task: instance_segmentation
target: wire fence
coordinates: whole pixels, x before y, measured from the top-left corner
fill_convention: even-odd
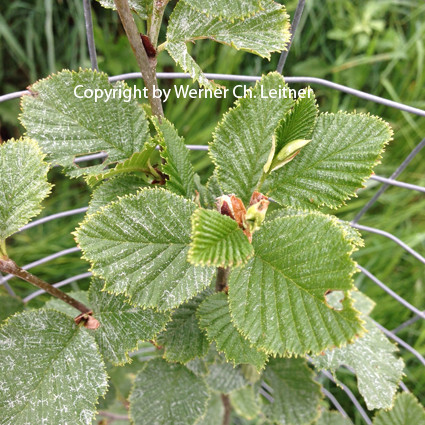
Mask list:
[[[425,193],[425,187],[399,181],[398,177],[425,146],[425,137],[415,147],[389,178],[374,175],[370,178],[382,185],[351,222],[351,226],[363,232],[369,232],[389,239],[398,245],[420,262],[425,265],[425,257],[392,234],[383,230],[358,224],[359,221],[389,187],[394,186],[406,189]],[[409,352],[425,367],[425,358],[409,344],[397,336],[400,331],[418,321],[425,318],[425,311],[421,311],[391,289],[364,267],[358,264],[358,269],[369,279],[398,302],[413,313],[413,317],[401,324],[393,330],[389,330],[375,321],[376,326],[387,336],[405,350]],[[334,83],[325,79],[299,76],[300,77],[285,77],[285,82],[319,85],[370,101],[419,116],[425,117],[425,111],[342,85]],[[94,39],[90,0],[84,0],[84,11],[87,39],[92,69],[98,69]],[[64,211],[47,216],[23,226],[19,231],[22,232],[52,220],[60,220],[69,216],[82,215],[87,211],[87,207]],[[205,73],[207,78],[221,81],[252,82],[259,80],[262,76],[253,76]],[[53,260],[79,251],[79,247],[72,247],[55,253],[23,266],[23,269],[27,270]],[[373,424],[371,420],[359,401],[346,385],[339,383],[339,387],[344,391],[367,425]],[[92,276],[90,272],[86,272],[68,278],[52,286],[61,287]],[[303,11],[305,0],[299,0],[292,24],[291,32],[294,35]],[[334,395],[325,388],[321,389],[332,404],[344,417],[349,417]],[[191,79],[189,74],[174,72],[160,73],[156,74],[158,79]],[[108,77],[110,82],[143,78],[142,74],[137,72]],[[28,90],[24,90],[0,96],[0,103],[29,94]],[[2,276],[0,275],[0,282],[12,296],[16,294],[7,282],[14,276],[10,275]],[[106,157],[105,152],[76,158],[74,162],[79,162]],[[283,52],[280,58],[277,69],[281,74],[291,45]],[[273,390],[264,383],[261,392],[263,396],[272,401],[273,397]],[[37,290],[22,300],[25,304],[46,291]],[[186,145],[189,150],[208,150],[208,146]],[[322,376],[335,383],[332,374],[323,370],[318,377]],[[403,391],[410,391],[402,381],[399,385]]]

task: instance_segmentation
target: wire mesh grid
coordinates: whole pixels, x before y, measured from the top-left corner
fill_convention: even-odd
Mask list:
[[[401,247],[425,266],[425,258],[419,253],[394,235],[380,229],[362,225],[358,223],[363,216],[390,186],[394,186],[419,192],[425,193],[425,187],[407,183],[397,180],[398,177],[425,146],[425,137],[415,147],[389,178],[375,175],[370,178],[381,184],[381,186],[350,223],[352,227],[364,232],[375,234],[389,239]],[[391,331],[375,321],[375,325],[388,337],[397,343],[403,349],[409,352],[425,367],[425,358],[409,344],[396,335],[402,330],[421,319],[425,319],[425,313],[410,303],[382,282],[374,275],[361,265],[357,265],[360,272],[407,309],[413,313],[412,317]],[[374,102],[419,116],[425,117],[425,111],[342,85],[334,83],[325,79],[299,76],[301,77],[285,77],[285,81],[289,83],[300,83],[324,86],[365,100]],[[87,40],[92,69],[98,69],[96,52],[94,39],[90,0],[83,0]],[[23,226],[19,231],[22,232],[52,220],[59,220],[67,217],[86,213],[88,207],[64,211],[47,216]],[[252,82],[259,80],[262,76],[253,76],[205,73],[207,78],[221,81]],[[55,253],[23,266],[25,270],[47,263],[53,260],[79,251],[79,247],[72,247]],[[366,424],[372,425],[372,421],[352,391],[345,384],[338,382],[339,386],[346,394],[360,414]],[[299,0],[294,15],[291,32],[294,36],[304,8],[305,0]],[[333,394],[325,388],[321,388],[324,394],[332,404],[345,418],[349,416]],[[52,285],[56,287],[62,287],[91,276],[91,272],[86,272],[68,278]],[[174,72],[158,73],[157,79],[191,79],[189,74]],[[134,72],[109,77],[110,82],[142,78],[142,73]],[[0,103],[29,94],[28,90],[24,90],[0,96]],[[8,282],[14,275],[2,276],[0,273],[0,285],[3,285],[10,295],[16,296]],[[102,158],[107,154],[100,153],[76,158],[74,162],[80,162]],[[282,53],[276,70],[281,74],[291,45]],[[272,400],[273,390],[264,383],[261,392],[264,397]],[[22,300],[25,304],[46,291],[37,290]],[[186,145],[189,150],[208,150],[208,146],[196,145]],[[319,374],[335,383],[334,377],[327,371],[323,371]],[[403,391],[410,391],[402,381],[399,385]]]

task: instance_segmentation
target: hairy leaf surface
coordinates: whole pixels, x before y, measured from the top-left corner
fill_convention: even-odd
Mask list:
[[[41,210],[41,202],[50,192],[51,186],[47,181],[48,164],[44,160],[44,156],[35,142],[26,138],[22,138],[18,140],[12,139],[7,142],[0,145],[0,242],[18,231],[21,227],[29,222],[31,218],[39,214]]]
[[[143,19],[147,19],[148,14],[152,12],[152,0],[128,0],[128,3],[131,9],[138,14],[139,17]],[[114,5],[114,0],[97,0],[103,7],[111,9],[116,10],[115,3]]]
[[[335,411],[322,411],[322,412],[319,419],[312,424],[315,425],[352,425],[352,421],[348,418],[344,418],[339,412]]]
[[[355,272],[354,262],[349,258],[353,248],[350,242],[345,239],[343,232],[333,219],[322,214],[312,213],[279,218],[266,223],[254,234],[253,241],[255,256],[242,268],[235,269],[231,272],[229,280],[229,300],[231,313],[237,327],[245,335],[256,345],[271,353],[284,355],[291,354],[303,355],[309,352],[317,353],[331,346],[339,346],[354,338],[361,330],[358,314],[353,308],[347,292],[353,288],[351,275]],[[341,291],[346,294],[339,310],[332,309],[326,302],[325,295],[330,291]]]
[[[262,409],[263,413],[272,421],[284,424],[299,425],[303,425],[311,423],[319,414],[319,408],[321,397],[320,385],[314,381],[314,374],[308,367],[305,359],[297,358],[284,359],[284,358],[270,359],[263,376],[264,380],[272,390],[273,403],[263,398],[265,404]]]
[[[229,364],[221,354],[215,358],[214,362],[208,365],[208,373],[206,376],[206,380],[209,387],[213,390],[221,393],[228,394],[249,384],[249,383],[245,377],[241,366],[234,367],[230,362]]]
[[[249,420],[256,418],[260,412],[261,408],[258,391],[253,385],[247,386],[232,392],[229,396],[230,400],[232,406],[239,415]]]
[[[104,369],[104,364],[94,339],[85,328],[77,327],[72,319],[62,313],[49,310],[36,310],[13,316],[0,329],[0,425],[62,424],[91,425],[95,412],[95,405],[99,397],[105,394],[107,386],[107,376]]]
[[[148,362],[136,377],[134,387],[130,397],[130,415],[135,425],[169,424],[192,425],[203,416],[206,411],[209,392],[204,380],[194,374],[183,365],[168,363],[162,359],[155,359]]]
[[[323,206],[334,208],[338,207],[351,198],[370,176],[373,168],[379,161],[385,145],[390,141],[392,134],[391,129],[387,123],[373,116],[358,114],[336,113],[338,114],[322,114],[318,117],[311,141],[293,160],[280,169],[272,173],[265,183],[264,188],[272,198],[282,205],[311,209]]]
[[[425,425],[425,412],[424,408],[411,393],[401,393],[396,398],[394,406],[391,410],[387,411],[382,410],[376,414],[372,425]]]
[[[186,3],[199,12],[206,14],[206,15],[228,20],[241,19],[251,16],[263,10],[262,1],[258,0],[233,0],[229,2],[228,0],[182,0]]]
[[[236,104],[235,108],[230,110],[216,128],[210,148],[210,155],[217,168],[216,172],[219,183],[225,193],[234,193],[246,203],[248,203],[252,194],[258,183],[263,171],[263,167],[267,160],[272,147],[272,137],[279,122],[295,102],[290,98],[272,99],[274,98],[261,99],[262,93],[268,93],[273,89],[286,86],[283,77],[277,73],[270,73],[262,78],[252,90],[252,96],[241,99]]]
[[[216,345],[218,351],[223,352],[227,360],[235,364],[247,363],[255,365],[258,370],[263,368],[267,358],[266,354],[255,349],[251,345],[239,332],[234,325],[231,320],[227,296],[223,293],[219,293],[207,298],[200,306],[198,310],[198,314],[201,328],[205,329],[209,339],[215,341]]]
[[[105,166],[128,159],[134,152],[140,152],[150,137],[147,118],[144,111],[134,99],[128,102],[116,95],[105,102],[104,98],[97,101],[93,98],[78,98],[74,93],[81,97],[85,89],[118,90],[128,88],[122,81],[111,85],[106,74],[90,70],[83,70],[72,72],[66,70],[35,83],[31,87],[31,95],[22,96],[22,111],[21,120],[29,136],[38,142],[43,151],[48,154],[52,162],[62,165],[70,176],[101,173]],[[74,163],[76,156],[102,152],[108,154],[103,164],[81,167]]]
[[[194,203],[162,189],[143,189],[136,194],[124,197],[93,215],[87,217],[75,234],[84,253],[84,257],[92,262],[92,270],[94,274],[104,278],[106,282],[105,289],[116,294],[127,294],[131,303],[146,307],[156,307],[161,310],[168,310],[176,307],[203,290],[210,283],[215,271],[213,267],[196,267],[186,261],[190,242],[190,218],[197,207]]]
[[[218,393],[212,393],[208,402],[207,408],[206,412],[203,417],[200,421],[196,422],[196,425],[222,425],[223,421],[224,412],[224,408],[221,397]]]

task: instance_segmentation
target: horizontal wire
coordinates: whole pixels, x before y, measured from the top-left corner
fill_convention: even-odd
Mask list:
[[[398,333],[407,327],[413,324],[422,319],[423,318],[415,314],[415,316],[409,319],[398,326],[391,331],[395,334],[397,334]],[[422,311],[423,314],[425,314],[425,311]]]
[[[361,230],[380,235],[392,240],[421,262],[421,263],[425,264],[425,258],[420,254],[416,251],[391,233],[378,229],[350,222],[351,227]]]
[[[380,176],[374,175],[370,177],[372,178],[370,179],[389,185],[391,185],[399,187],[406,189],[413,190],[425,193],[425,187],[415,185],[399,181],[389,178],[382,177]]]

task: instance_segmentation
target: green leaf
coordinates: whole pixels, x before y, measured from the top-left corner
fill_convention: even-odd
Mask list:
[[[120,197],[127,195],[136,193],[137,191],[146,186],[146,182],[141,177],[130,175],[123,175],[121,176],[117,176],[100,184],[93,192],[87,213],[88,214],[93,214],[111,202],[116,200]]]
[[[310,93],[310,97],[299,97],[295,103],[294,108],[287,113],[279,124],[279,125],[276,131],[276,152],[279,152],[286,144],[295,140],[304,139],[310,139],[316,122],[318,112],[318,108],[314,93],[308,86],[307,90],[307,94]]]
[[[249,420],[255,419],[259,414],[261,409],[258,391],[255,390],[253,385],[249,385],[238,390],[234,391],[229,395],[231,404],[235,410],[237,414]]]
[[[356,339],[353,343],[341,348],[336,348],[331,350],[327,350],[321,355],[313,357],[313,363],[319,370],[326,369],[330,369],[334,375],[337,382],[339,382],[335,372],[342,364],[353,369],[357,377],[358,388],[366,403],[369,410],[383,408],[387,409],[392,406],[394,397],[401,379],[403,375],[404,363],[402,359],[397,359],[394,355],[397,349],[376,326],[370,318],[364,316],[366,333],[362,336]]]
[[[213,208],[217,207],[216,206],[216,199],[222,195],[224,194],[224,193],[219,183],[216,170],[214,170],[213,174],[210,176],[207,182],[206,187],[206,194],[204,202],[206,207]]]
[[[197,81],[203,86],[214,89],[215,85],[207,79],[199,66],[189,54],[186,43],[202,39],[211,39],[217,42],[231,46],[236,49],[250,52],[270,60],[270,53],[285,50],[290,38],[288,17],[285,8],[272,0],[262,0],[263,10],[251,17],[233,22],[204,14],[193,8],[183,0],[179,2],[172,13],[167,31],[167,40],[164,46],[176,62]]]
[[[10,236],[15,233],[32,218],[40,213],[42,200],[48,196],[52,187],[47,181],[48,164],[44,160],[44,156],[35,142],[26,138],[22,138],[18,140],[12,139],[7,142],[0,145],[0,186],[1,190],[0,201],[0,243]]]
[[[171,322],[168,323],[165,331],[158,336],[157,341],[159,345],[165,347],[164,356],[167,361],[175,361],[185,363],[197,357],[202,357],[206,355],[209,347],[209,344],[204,332],[200,329],[196,315],[196,312],[200,304],[212,290],[208,289],[202,293],[196,296],[181,306],[173,312]]]
[[[100,323],[100,327],[91,332],[95,339],[103,356],[115,365],[121,365],[130,361],[128,353],[137,349],[139,342],[151,340],[162,330],[169,319],[169,315],[157,312],[152,309],[142,309],[130,305],[124,296],[110,294],[102,290],[104,283],[100,278],[93,278],[91,284],[89,292],[80,291],[71,295],[91,308],[94,316]],[[75,317],[78,313],[75,309],[57,298],[46,303],[46,308],[53,308]]]
[[[321,415],[319,419],[312,424],[315,425],[352,425],[352,421],[348,418],[344,418],[339,412],[335,411],[322,411]]]
[[[262,78],[251,91],[252,96],[244,98],[236,102],[236,106],[227,113],[217,127],[213,136],[213,141],[210,147],[210,155],[217,167],[216,171],[218,180],[225,193],[234,193],[247,204],[258,183],[272,147],[272,137],[277,126],[287,110],[292,107],[294,101],[290,98],[275,99],[271,98],[263,99],[261,93],[267,93],[271,90],[286,86],[283,77],[277,73],[270,73]]]
[[[200,306],[198,310],[198,315],[201,328],[205,329],[209,339],[215,341],[218,351],[223,352],[227,361],[237,364],[247,363],[255,365],[258,370],[263,368],[267,358],[266,354],[255,349],[251,345],[239,332],[235,327],[231,320],[227,296],[223,293],[219,293],[207,298]]]
[[[161,170],[170,178],[166,182],[166,188],[173,192],[190,199],[194,198],[194,170],[189,158],[189,151],[186,147],[183,138],[179,136],[173,124],[164,118],[160,124],[156,118],[153,121],[160,137],[159,145],[163,148],[160,154],[165,162]]]
[[[99,397],[106,393],[107,379],[103,362],[94,339],[85,328],[76,326],[73,319],[61,313],[50,310],[36,310],[13,316],[0,329],[0,386],[2,390],[0,394],[0,423],[17,425],[38,424],[81,424],[90,425],[95,414],[95,405]]]
[[[169,363],[161,359],[155,359],[148,362],[146,366],[136,377],[134,387],[130,397],[130,415],[135,425],[169,424],[192,425],[203,416],[206,410],[209,393],[204,380],[198,377],[183,365]]]
[[[425,425],[425,410],[423,407],[411,393],[401,393],[396,398],[394,406],[390,411],[381,411],[376,414],[372,425]]]
[[[132,304],[148,307],[155,307],[161,310],[168,310],[176,307],[203,290],[210,283],[216,269],[210,267],[196,267],[186,261],[190,242],[190,218],[197,207],[194,203],[162,189],[143,189],[136,194],[124,197],[93,215],[88,216],[77,231],[76,236],[85,258],[92,262],[93,274],[105,278],[105,289],[116,294],[127,294]]]
[[[188,253],[188,261],[193,264],[198,265],[213,265],[219,267],[237,266],[247,262],[248,259],[254,254],[252,246],[247,237],[239,227],[236,221],[213,210],[197,209],[192,216],[192,241],[190,249]]]
[[[347,292],[353,288],[352,275],[355,271],[355,264],[350,257],[352,246],[344,237],[342,230],[331,216],[316,213],[304,214],[279,218],[265,223],[253,236],[254,258],[249,261],[245,267],[232,270],[229,279],[229,300],[231,313],[237,328],[257,346],[273,354],[290,355],[303,355],[309,352],[318,353],[331,346],[339,346],[353,339],[362,330],[357,311],[353,309]],[[332,309],[327,303],[325,296],[330,291],[342,291],[345,297],[339,310]]]
[[[148,14],[152,13],[152,0],[128,0],[128,3],[131,9],[138,14],[141,19],[148,19]],[[114,0],[96,0],[105,8],[116,10],[115,3],[114,5]]]
[[[1,308],[0,313],[0,322],[1,322],[10,316],[18,312],[20,312],[24,309],[24,305],[22,301],[20,299],[7,295],[0,295],[0,304]]]
[[[203,418],[196,422],[196,425],[222,425],[223,421],[224,413],[224,407],[220,395],[216,393],[212,393],[210,398],[208,402],[206,413],[204,414]]]
[[[48,154],[52,162],[62,165],[67,173],[73,177],[85,174],[100,174],[107,165],[126,160],[135,152],[140,152],[145,144],[150,138],[148,123],[145,113],[134,99],[128,101],[123,97],[119,97],[119,92],[130,88],[124,83],[109,84],[107,74],[89,70],[83,70],[72,72],[66,70],[39,81],[30,87],[31,95],[22,96],[22,111],[21,120],[29,136],[38,142],[43,151]],[[103,164],[84,167],[80,167],[73,161],[77,156],[103,152],[108,155]],[[86,89],[95,90],[105,90],[111,94],[115,89],[115,96],[106,101],[106,95],[96,102],[94,98],[78,98],[74,93],[81,97]]]
[[[273,403],[263,398],[264,404],[262,410],[266,417],[273,421],[284,424],[299,425],[309,424],[318,417],[320,402],[322,397],[319,384],[313,379],[314,375],[307,365],[305,359],[297,358],[284,359],[284,358],[271,359],[264,373],[263,378],[267,385],[272,388]]]
[[[289,163],[279,170],[272,173],[266,181],[263,189],[276,201],[282,205],[310,209],[325,206],[336,208],[355,195],[357,189],[361,187],[371,174],[373,168],[379,161],[385,145],[391,140],[392,131],[388,124],[376,117],[360,114],[336,113],[338,114],[323,114],[319,115],[313,134],[312,141]]]
[[[253,15],[263,10],[262,4],[262,0],[233,0],[230,2],[227,0],[182,0],[192,8],[201,13],[211,16],[232,21],[235,19],[242,19]]]
[[[80,314],[80,312],[69,304],[57,298],[53,297],[47,301],[44,305],[44,309],[52,309],[65,314],[73,318]],[[88,291],[72,291],[68,293],[68,294],[78,301],[91,308],[89,304]]]

